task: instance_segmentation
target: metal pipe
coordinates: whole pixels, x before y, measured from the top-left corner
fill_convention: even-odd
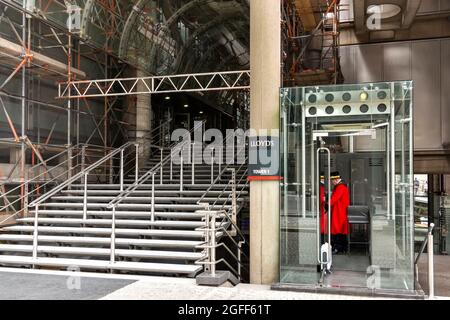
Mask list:
[[[180,191],[183,191],[183,179],[184,181],[183,177],[184,173],[183,167],[184,165],[183,156],[183,150],[181,149],[180,166]]]
[[[34,228],[33,237],[33,260],[35,260],[37,259],[38,247],[38,217],[39,205],[36,205],[35,210]]]
[[[429,228],[428,239],[428,273],[429,293],[429,299],[434,299],[435,295],[434,284],[434,245],[433,232],[433,228]]]
[[[164,161],[163,156],[163,148],[161,148],[160,151],[160,158],[161,162],[160,167],[160,183],[162,186],[163,182],[163,159]]]
[[[237,204],[236,185],[236,171],[233,167],[233,169],[231,169],[232,175],[232,217],[233,223],[237,224]]]
[[[84,188],[83,205],[83,221],[86,221],[87,219],[87,188],[88,178],[88,174],[87,172],[84,176]]]
[[[191,159],[192,171],[192,175],[191,184],[194,185],[195,185],[195,154],[194,156],[195,148],[195,141],[191,146]]]
[[[211,153],[211,184],[215,183],[214,182],[214,157],[215,149],[213,146]]]
[[[139,179],[139,144],[137,144],[135,145],[136,149],[136,157],[135,174],[135,182],[137,183]]]
[[[171,149],[171,153],[170,158],[171,156],[170,165],[170,181],[173,181],[173,154]]]
[[[112,157],[109,161],[109,179],[110,184],[113,184],[114,180],[114,171],[113,164],[114,160]]]
[[[86,146],[84,145],[82,146],[81,155],[82,159],[81,160],[81,171],[84,171],[85,170],[86,156]]]
[[[122,149],[120,153],[120,191],[122,192],[124,188],[124,149]]]
[[[212,215],[210,227],[211,233],[210,237],[211,241],[211,276],[214,277],[216,276],[216,215],[213,211]]]
[[[116,220],[115,222],[116,214],[116,208],[114,205],[112,212],[112,219],[111,234],[111,238],[110,257],[110,263],[115,263],[115,241],[116,237],[115,232],[115,228]]]
[[[67,164],[68,168],[67,171],[67,178],[69,181],[72,177],[72,170],[73,168],[72,163],[72,159],[73,153],[72,155],[72,150],[71,146],[68,146],[68,152],[67,150],[68,155]],[[71,184],[69,184],[68,187],[69,190],[71,190]]]
[[[155,173],[153,173],[152,176],[152,188],[151,205],[151,221],[154,222],[155,220]]]

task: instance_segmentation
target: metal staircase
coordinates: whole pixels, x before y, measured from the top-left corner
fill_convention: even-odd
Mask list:
[[[246,178],[247,165],[226,165],[218,162],[218,157],[225,157],[223,150],[213,150],[211,163],[205,163],[201,153],[196,153],[190,144],[179,144],[170,148],[157,148],[149,160],[139,169],[138,148],[133,144],[126,144],[89,166],[80,167],[79,173],[68,176],[67,181],[57,184],[54,188],[34,199],[29,205],[31,215],[16,219],[16,224],[0,228],[0,265],[12,267],[24,267],[98,271],[103,272],[123,272],[135,274],[182,276],[194,277],[203,271],[215,270],[217,263],[228,268],[239,279],[241,266],[240,254],[243,241],[237,231],[236,217],[247,201],[248,189]],[[236,240],[236,251],[231,262],[214,258],[221,245],[221,239],[229,237]],[[98,169],[118,162],[116,175],[100,173]],[[189,159],[182,160],[177,164],[172,160],[177,152],[189,155]],[[131,156],[136,155],[135,161],[127,161],[127,150]],[[193,159],[202,160],[194,164]]]

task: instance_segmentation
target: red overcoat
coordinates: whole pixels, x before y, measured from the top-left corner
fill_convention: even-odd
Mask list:
[[[325,186],[322,184],[320,184],[319,195],[320,220],[321,232],[321,234],[325,234],[325,230],[328,230],[328,217],[325,211]]]
[[[333,190],[330,202],[332,215],[332,219],[331,232],[333,235],[340,234],[348,235],[349,232],[348,227],[348,208],[350,204],[350,198],[349,191],[346,185],[340,182]]]

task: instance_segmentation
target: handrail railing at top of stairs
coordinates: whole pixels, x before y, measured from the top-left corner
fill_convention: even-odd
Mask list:
[[[121,147],[112,151],[108,154],[93,164],[84,169],[53,189],[49,192],[43,195],[29,204],[29,207],[35,207],[41,204],[48,199],[64,189],[91,172],[95,169],[99,167],[126,149],[131,146],[135,144],[130,142],[125,144]]]
[[[71,166],[72,161],[78,157],[81,153],[80,146],[84,146],[82,144],[78,144],[69,148],[33,166],[27,170],[25,179],[26,181],[6,192],[1,195],[4,200],[4,206],[0,208],[0,212],[1,212],[9,208],[16,212],[0,222],[1,225],[22,213],[26,213],[29,207],[28,201],[30,197],[44,189],[45,187],[59,183],[59,180],[63,179],[71,171],[76,169],[81,165]],[[67,158],[65,160],[50,168],[46,167],[52,161],[60,158],[67,154]],[[9,201],[8,197],[12,196],[19,190],[24,190],[23,194],[19,195],[13,202]],[[15,210],[14,205],[19,203],[23,203],[21,210]],[[42,167],[44,171],[30,178],[32,172],[39,171]],[[34,189],[29,190],[29,186],[32,186],[35,185]],[[72,153],[78,149],[79,153]],[[67,170],[63,170],[60,168],[65,168],[67,165]],[[58,169],[63,171],[58,173]],[[49,175],[50,179],[46,179]]]
[[[173,156],[176,152],[180,152],[185,146],[190,141],[188,140],[181,142],[174,142],[170,147],[166,148],[162,148],[162,150],[171,150],[170,154],[166,158],[162,158],[160,162],[140,177],[137,181],[122,192],[109,203],[107,207],[108,209],[112,209],[117,207],[121,203],[131,194],[148,181],[152,176],[152,190],[154,189],[154,179],[155,175],[159,169],[163,167],[170,159],[171,161]],[[201,126],[203,126],[205,122],[202,122],[198,125],[193,127],[186,135],[191,134],[197,129]],[[152,195],[154,192],[152,191]]]

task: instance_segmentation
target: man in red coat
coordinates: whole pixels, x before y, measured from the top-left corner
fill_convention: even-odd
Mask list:
[[[349,232],[348,227],[348,208],[350,204],[350,196],[348,188],[343,182],[338,171],[331,174],[331,181],[333,188],[332,195],[330,201],[332,216],[331,231],[333,238],[332,244],[334,253],[347,252],[347,236]]]

